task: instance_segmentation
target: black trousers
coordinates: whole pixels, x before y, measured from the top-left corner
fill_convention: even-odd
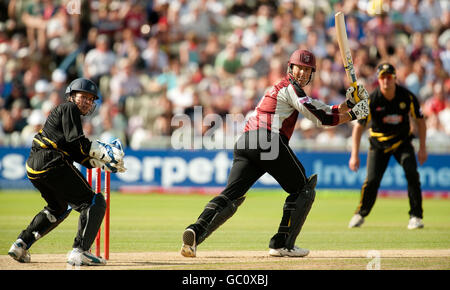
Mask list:
[[[239,138],[234,147],[234,157],[226,187],[218,197],[225,196],[228,201],[233,202],[244,196],[251,187],[263,174],[268,173],[273,176],[285,191],[289,194],[286,200],[297,199],[298,195],[308,180],[306,176],[304,168],[292,150],[288,145],[288,140],[281,135],[267,131],[266,129],[261,129],[252,131],[246,132]],[[197,237],[204,236],[208,228],[200,225],[210,224],[217,212],[211,210],[207,205],[199,217],[196,223],[188,226],[196,231]],[[289,226],[289,220],[290,212],[285,210],[281,220],[280,227],[285,226]],[[211,202],[218,201],[216,196]]]
[[[274,178],[287,193],[293,194],[298,193],[300,189],[304,186],[307,180],[305,169],[292,150],[288,145],[288,140],[284,136],[274,133],[269,132],[263,128],[259,130],[245,132],[238,140],[235,145],[233,162],[228,179],[227,185],[222,194],[233,200],[243,196],[251,187],[263,174],[268,173]],[[267,135],[268,143],[264,140]]]
[[[356,211],[359,214],[364,217],[368,215],[375,203],[379,187],[383,176],[385,172],[392,154],[396,160],[402,167],[404,171],[408,186],[407,187],[410,209],[409,214],[423,219],[422,196],[419,174],[417,170],[417,165],[414,148],[410,142],[405,142],[393,152],[389,152],[385,153],[382,149],[370,148],[367,158],[367,176],[361,190],[361,199]]]
[[[66,211],[69,205],[75,210],[80,211],[90,205],[95,194],[87,181],[80,171],[74,166],[71,164],[67,163],[65,164],[53,169],[44,178],[30,179],[33,184],[40,192],[42,197],[47,203],[46,209],[55,216],[59,216]]]
[[[95,193],[79,170],[70,163],[65,162],[39,177],[30,179],[35,188],[39,190],[43,199],[48,203],[41,212],[37,214],[28,227],[22,231],[18,238],[22,239],[29,247],[39,238],[35,235],[38,233],[42,236],[53,229],[68,216],[71,210],[67,207],[69,206],[76,211],[80,212],[90,207],[94,200]],[[82,233],[79,229],[73,248],[78,247],[82,239]],[[43,213],[49,213],[55,220],[50,223]]]

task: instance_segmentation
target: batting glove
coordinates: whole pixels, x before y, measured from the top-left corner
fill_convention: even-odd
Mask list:
[[[118,144],[112,144],[104,143],[98,140],[97,139],[96,143],[92,142],[91,148],[89,154],[92,157],[102,161],[105,163],[110,163],[114,164],[118,163],[122,160],[123,160],[124,153],[122,149],[115,146]]]
[[[355,99],[354,92],[355,88],[353,87],[349,87],[346,92],[346,103],[348,108],[353,108],[356,104],[357,103]],[[360,101],[365,100],[369,98],[369,95],[367,91],[363,85],[359,84],[357,86],[357,95],[360,100]]]
[[[350,115],[352,120],[354,120],[359,119],[357,120],[363,119],[367,117],[369,113],[369,108],[368,101],[366,98],[355,105],[351,111],[349,111],[349,115]]]

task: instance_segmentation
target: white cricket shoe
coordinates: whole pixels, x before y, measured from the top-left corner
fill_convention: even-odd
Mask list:
[[[355,214],[350,221],[348,225],[348,228],[360,227],[364,222],[364,217],[363,217],[359,214]]]
[[[88,251],[84,251],[80,250],[82,249],[74,248],[71,252],[68,257],[67,263],[73,266],[102,266],[106,265],[106,260],[101,257],[98,257]]]
[[[309,250],[307,249],[303,249],[296,246],[295,245],[293,249],[281,248],[275,249],[271,249],[269,250],[269,254],[270,256],[279,257],[286,257],[284,256],[291,257],[303,257],[308,255],[309,254]]]
[[[183,244],[181,250],[181,255],[185,257],[196,257],[196,235],[194,230],[187,228],[183,233]]]
[[[424,227],[424,223],[423,223],[422,219],[414,216],[411,216],[411,217],[408,224],[407,228],[411,230],[414,229],[420,229]]]
[[[27,246],[25,242],[24,243],[22,239],[17,239],[12,245],[7,254],[19,262],[24,263],[30,263],[31,259],[31,257],[29,253],[26,249]]]

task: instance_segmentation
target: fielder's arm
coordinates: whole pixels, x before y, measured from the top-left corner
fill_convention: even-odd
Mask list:
[[[426,143],[426,126],[425,119],[423,118],[417,118],[419,119],[414,119],[418,130],[419,143],[418,158],[420,165],[423,165],[427,159],[428,155],[427,156]]]
[[[352,147],[351,156],[349,162],[349,167],[352,171],[356,171],[359,169],[360,163],[359,152],[361,139],[365,126],[361,124],[357,121],[352,132]]]

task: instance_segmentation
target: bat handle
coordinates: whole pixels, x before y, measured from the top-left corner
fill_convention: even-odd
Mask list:
[[[354,82],[350,84],[352,85],[350,86],[354,87],[353,95],[354,99],[356,102],[357,103],[361,101],[361,100],[358,95],[357,83],[355,82]]]

